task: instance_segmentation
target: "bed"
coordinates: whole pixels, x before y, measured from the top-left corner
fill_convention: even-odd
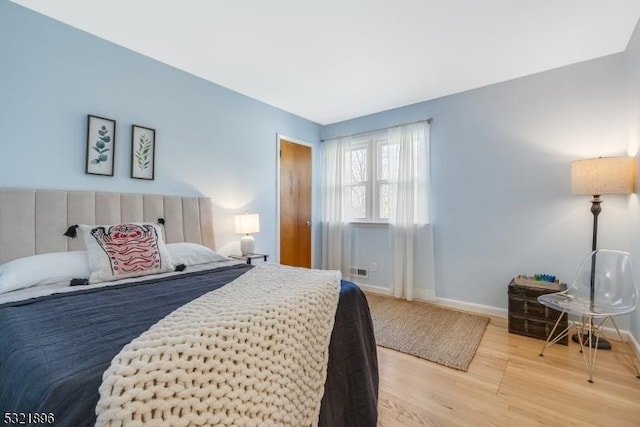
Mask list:
[[[87,426],[95,424],[99,390],[106,370],[125,345],[138,337],[169,314],[203,296],[216,295],[245,277],[259,273],[259,268],[221,259],[217,262],[189,266],[182,272],[171,272],[111,282],[107,285],[71,286],[62,283],[45,287],[36,287],[0,294],[0,414],[9,414],[8,421],[34,425]],[[110,224],[155,222],[163,218],[162,233],[167,244],[193,243],[214,249],[213,221],[211,201],[206,198],[96,192],[18,189],[0,189],[0,264],[40,254],[72,252],[79,254],[86,249],[82,240],[63,236],[64,231],[72,224]],[[357,286],[347,281],[340,281],[335,317],[332,321],[322,398],[317,419],[320,426],[376,426],[378,375],[375,342],[366,298]],[[35,419],[36,414],[50,414],[49,418]]]

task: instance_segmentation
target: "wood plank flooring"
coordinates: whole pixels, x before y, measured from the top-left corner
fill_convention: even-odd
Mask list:
[[[546,350],[544,357],[538,356],[544,341],[508,333],[506,319],[492,318],[468,372],[458,371],[402,353],[378,347],[380,379],[379,398],[379,427],[428,426],[640,426],[640,383],[628,361],[621,352],[629,349],[626,344],[612,341],[614,350],[599,352],[593,384],[588,383],[586,370],[578,344],[571,342],[569,346],[555,345]]]

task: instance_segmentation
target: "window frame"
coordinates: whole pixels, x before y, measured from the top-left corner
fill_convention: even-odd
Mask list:
[[[353,175],[351,167],[352,162],[345,162],[349,179],[347,184],[345,184],[345,197],[349,198],[347,201],[348,211],[346,217],[346,222],[353,223],[382,224],[388,224],[390,217],[381,217],[380,203],[381,195],[380,189],[382,185],[391,185],[388,178],[382,178],[382,150],[385,145],[390,145],[388,139],[387,132],[378,132],[353,140],[347,150],[350,161],[351,152],[357,150],[366,149],[366,180],[355,183],[350,180]],[[351,217],[351,187],[365,185],[365,217]]]

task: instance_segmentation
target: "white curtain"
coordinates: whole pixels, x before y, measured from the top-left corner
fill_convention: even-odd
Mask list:
[[[351,144],[351,138],[337,138],[324,141],[323,154],[324,180],[322,189],[323,213],[322,236],[322,268],[342,271],[343,277],[348,277],[351,263],[351,237],[349,225],[346,221],[346,185],[348,177],[348,171],[346,163],[348,150]]]
[[[413,300],[416,277],[420,278],[421,299],[435,299],[433,265],[433,241],[429,211],[430,190],[429,177],[430,172],[429,149],[429,122],[423,122],[388,129],[388,144],[399,144],[397,164],[391,165],[389,178],[390,190],[390,216],[389,220],[391,240],[393,247],[393,276],[392,292],[395,297]]]

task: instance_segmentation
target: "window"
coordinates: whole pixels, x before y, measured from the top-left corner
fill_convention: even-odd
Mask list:
[[[352,247],[360,238],[352,234],[353,229],[348,222],[390,223],[387,231],[392,245],[390,263],[393,269],[391,292],[394,296],[413,299],[415,285],[418,281],[426,284],[430,299],[435,298],[433,271],[433,244],[429,213],[430,192],[429,187],[430,162],[429,157],[429,119],[391,127],[383,131],[327,138],[323,147],[323,170],[322,201],[323,205],[322,250],[323,268],[340,269],[347,277],[353,264]],[[414,268],[423,265],[425,274],[421,271]]]
[[[345,193],[348,219],[352,221],[373,222],[387,222],[390,214],[390,195],[389,178],[395,172],[390,168],[397,167],[398,160],[399,144],[389,144],[387,137],[387,132],[379,132],[358,138],[352,141],[346,153],[347,180]]]

